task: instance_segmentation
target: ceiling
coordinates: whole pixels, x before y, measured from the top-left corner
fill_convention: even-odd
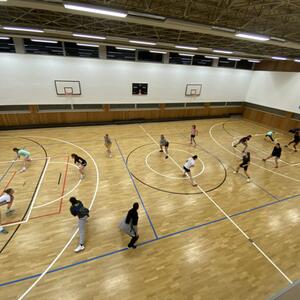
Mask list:
[[[46,29],[45,33],[38,35],[66,40],[75,38],[71,36],[72,32],[107,36],[106,44],[116,44],[129,45],[128,39],[134,39],[157,42],[157,46],[151,46],[151,48],[174,50],[174,45],[185,45],[200,48],[194,53],[211,53],[212,49],[221,49],[233,51],[235,56],[266,58],[272,56],[285,56],[292,59],[300,57],[300,0],[289,0],[283,1],[277,0],[223,0],[219,1],[211,0],[75,0],[74,2],[115,9],[130,12],[126,18],[118,18],[64,9],[62,0],[34,1],[9,0],[5,2],[0,2],[0,26],[21,26]],[[265,35],[273,38],[269,41],[263,42],[256,42],[236,37],[233,30]],[[156,19],[152,16],[136,16],[137,12],[166,17],[161,19]],[[0,33],[10,35],[22,35],[22,32],[9,32],[0,28]],[[225,28],[226,29],[213,29],[212,26]],[[226,28],[233,29],[227,32]]]

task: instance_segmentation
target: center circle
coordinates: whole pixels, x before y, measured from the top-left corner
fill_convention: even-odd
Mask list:
[[[153,153],[157,153],[157,150],[155,150],[151,152],[146,156],[145,161],[146,164],[149,169],[156,174],[167,178],[179,180],[188,180],[190,179],[185,176],[186,177],[181,177],[166,175],[159,172],[152,168],[148,162],[148,160]],[[204,162],[198,157],[198,159],[201,163],[202,164],[202,168],[200,172],[197,174],[192,177],[195,178],[199,176],[204,172],[205,168]],[[171,149],[174,151],[178,151],[186,153],[192,157],[194,154],[188,152],[184,150],[178,149]]]

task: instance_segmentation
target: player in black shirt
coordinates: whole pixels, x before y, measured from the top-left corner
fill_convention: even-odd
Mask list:
[[[74,159],[74,163],[77,167],[78,166],[80,174],[81,174],[81,179],[85,178],[84,169],[87,165],[87,161],[82,158],[78,156],[79,155],[73,153],[72,155],[71,153],[71,157]]]
[[[251,139],[252,135],[247,135],[249,136],[246,136],[242,138],[234,145],[233,146],[235,149],[237,146],[237,145],[241,144],[245,146],[242,152],[244,153],[246,150],[248,145],[247,142]]]
[[[281,148],[279,143],[275,143],[277,144],[275,145],[271,154],[271,155],[266,158],[263,159],[263,161],[265,161],[273,157],[275,157],[275,168],[278,168],[278,161],[280,158],[282,150],[282,148]]]
[[[247,182],[250,182],[250,177],[247,172],[248,167],[250,163],[250,153],[248,152],[244,153],[243,156],[242,161],[237,168],[233,173],[238,173],[239,169],[242,168],[244,169],[244,172],[247,177]]]
[[[288,143],[289,144],[284,146],[287,147],[291,144],[293,143],[294,151],[297,152],[297,151],[296,147],[300,140],[300,138],[299,131],[296,131],[294,135],[294,139],[292,141]]]

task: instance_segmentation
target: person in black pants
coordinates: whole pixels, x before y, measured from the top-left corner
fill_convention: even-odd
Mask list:
[[[238,173],[239,169],[242,168],[244,169],[244,172],[247,177],[247,182],[250,182],[250,177],[248,173],[247,174],[248,167],[250,163],[250,154],[248,151],[247,153],[243,153],[243,155],[242,162],[238,165],[237,169],[233,171],[234,174]]]
[[[266,158],[262,159],[264,161],[273,157],[275,157],[275,168],[278,168],[278,161],[280,158],[282,150],[279,143],[277,143],[273,149],[272,153],[271,154],[271,155]]]
[[[297,151],[296,147],[300,140],[300,138],[299,131],[296,131],[294,135],[294,139],[286,145],[284,146],[287,147],[291,144],[293,143],[294,151],[297,152]]]

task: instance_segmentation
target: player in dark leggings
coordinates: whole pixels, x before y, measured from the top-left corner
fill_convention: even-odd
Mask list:
[[[252,135],[247,135],[249,136],[246,136],[242,138],[235,144],[233,146],[234,148],[238,147],[236,146],[240,144],[244,145],[244,148],[242,152],[244,153],[246,150],[248,146],[247,142],[251,139]]]
[[[249,164],[250,164],[250,154],[251,153],[247,152],[243,154],[242,162],[240,163],[235,171],[233,171],[234,174],[238,173],[239,169],[242,168],[244,169],[244,172],[247,177],[247,182],[250,182],[250,177],[247,172]]]
[[[278,161],[280,158],[282,150],[279,143],[277,143],[273,149],[272,153],[271,154],[271,155],[266,158],[265,158],[261,160],[265,161],[273,157],[275,158],[275,168],[278,168]]]
[[[296,147],[300,140],[300,138],[299,131],[296,131],[294,135],[294,139],[286,145],[284,146],[287,147],[291,144],[295,144],[293,146],[295,152],[297,152],[297,148]]]

